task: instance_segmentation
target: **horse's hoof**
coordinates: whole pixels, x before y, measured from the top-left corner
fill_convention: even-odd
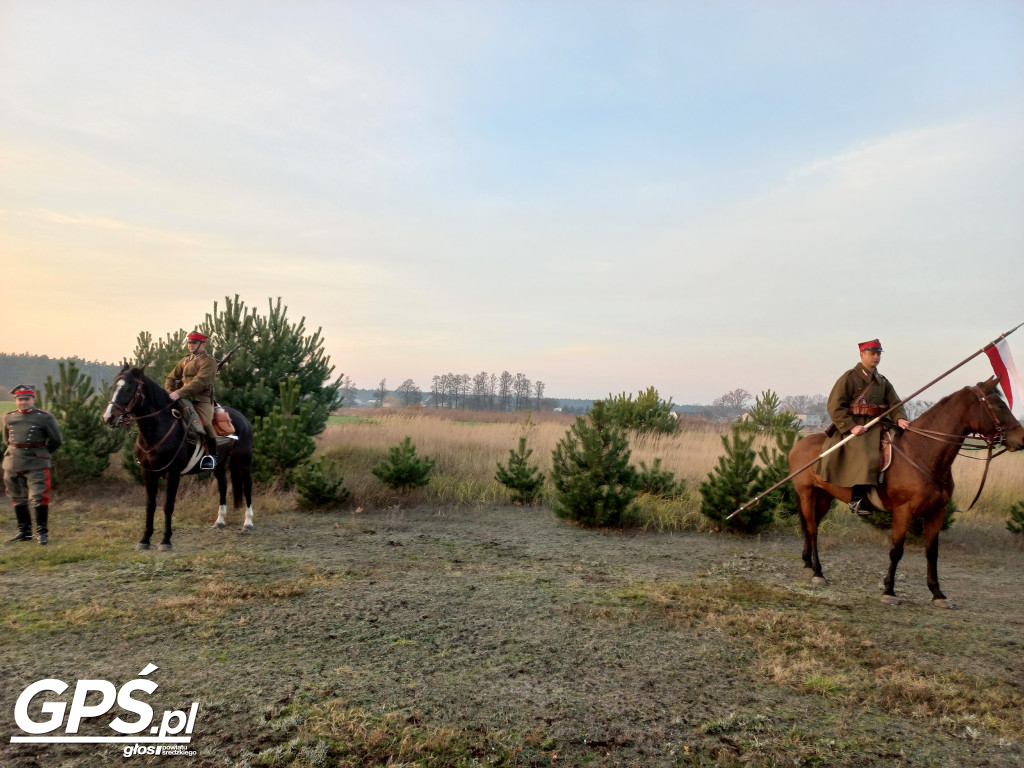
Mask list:
[[[811,580],[812,584],[822,585],[827,584],[826,579],[822,576],[814,576]]]
[[[226,527],[224,522],[218,522],[214,524],[213,529],[219,530],[223,530]]]
[[[895,595],[891,595],[884,594],[881,596],[881,600],[884,604],[891,605],[899,605],[899,600]]]
[[[168,552],[173,550],[171,544],[165,544],[161,543],[158,548],[158,551],[163,552]]]
[[[242,527],[242,532],[250,532],[255,530],[255,526],[252,524],[247,524]]]
[[[951,602],[945,598],[935,599],[931,601],[932,605],[938,608],[949,609],[953,607]]]
[[[147,551],[150,549],[150,545],[145,543],[139,543],[136,548],[136,551],[142,552],[143,551]]]

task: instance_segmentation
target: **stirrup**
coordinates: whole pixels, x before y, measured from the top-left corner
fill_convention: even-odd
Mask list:
[[[849,505],[850,512],[859,516],[869,516],[872,514],[871,510],[865,508],[864,499],[860,497],[853,497]]]
[[[207,454],[200,459],[199,470],[202,471],[211,471],[215,469],[216,465],[216,459],[211,455]]]

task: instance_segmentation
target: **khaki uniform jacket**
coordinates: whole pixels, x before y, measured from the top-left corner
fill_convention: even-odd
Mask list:
[[[214,382],[217,371],[217,365],[214,359],[204,352],[194,355],[189,355],[181,359],[167,378],[165,382],[165,389],[171,392],[175,380],[180,379],[183,383],[182,387],[177,390],[180,396],[196,403],[214,403],[209,390]]]
[[[23,472],[51,468],[51,453],[59,448],[63,442],[62,434],[56,419],[51,413],[35,408],[27,414],[17,409],[6,413],[3,420],[3,437],[7,445],[2,464],[3,470],[7,472]],[[31,445],[34,447],[17,447],[17,445]]]
[[[818,461],[815,470],[826,482],[843,487],[858,485],[878,485],[879,456],[883,426],[894,425],[898,419],[907,417],[902,406],[889,414],[865,434],[854,438],[831,454]],[[883,405],[887,408],[897,405],[901,400],[889,381],[876,370],[872,375],[859,362],[856,367],[844,373],[834,385],[827,404],[828,411],[837,429],[835,434],[825,440],[823,452],[850,435],[850,430],[856,425],[864,425],[876,417],[850,414],[849,408],[864,389],[872,382],[862,398],[869,405]]]

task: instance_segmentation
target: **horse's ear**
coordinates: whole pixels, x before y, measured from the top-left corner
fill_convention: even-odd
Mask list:
[[[129,370],[129,365],[127,359],[123,359],[123,364],[120,372],[122,373],[128,370]]]
[[[987,394],[991,393],[994,391],[1000,380],[1000,376],[994,375],[984,382],[979,383],[979,387]]]
[[[147,364],[142,366],[139,370],[139,372],[140,376],[144,375],[146,367],[147,367],[148,363]]]

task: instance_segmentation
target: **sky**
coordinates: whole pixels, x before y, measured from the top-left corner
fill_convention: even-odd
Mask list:
[[[735,388],[786,395],[823,394],[858,360],[857,343],[878,336],[885,349],[880,369],[905,397],[1024,319],[1024,3],[971,0],[707,2],[523,0],[177,2],[0,0],[0,350],[114,362],[131,355],[140,330],[157,335],[196,325],[229,295],[263,310],[277,297],[311,329],[321,328],[335,370],[366,389],[411,379],[426,391],[434,374],[511,371],[545,383],[545,396],[592,398],[653,387],[676,403],[706,403]],[[991,374],[982,355],[921,396],[933,400]],[[1024,328],[1008,342],[1024,372]]]

